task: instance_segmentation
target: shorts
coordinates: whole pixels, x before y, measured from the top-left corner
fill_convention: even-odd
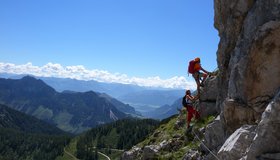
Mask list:
[[[195,80],[198,80],[202,78],[203,76],[204,78],[204,74],[200,72],[196,72],[193,74],[192,75]]]

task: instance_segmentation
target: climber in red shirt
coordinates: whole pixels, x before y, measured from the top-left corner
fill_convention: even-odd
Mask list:
[[[187,116],[187,128],[191,127],[190,126],[191,119],[192,119],[194,115],[196,119],[200,118],[199,112],[195,110],[193,106],[193,102],[198,98],[191,95],[191,91],[190,90],[186,90],[186,94],[185,95],[182,99],[182,105],[186,108],[188,113]]]

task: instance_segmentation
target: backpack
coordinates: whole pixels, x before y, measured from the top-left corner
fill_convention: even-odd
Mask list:
[[[195,72],[194,65],[195,67],[196,62],[193,60],[192,59],[189,63],[188,69],[188,73],[194,74]]]

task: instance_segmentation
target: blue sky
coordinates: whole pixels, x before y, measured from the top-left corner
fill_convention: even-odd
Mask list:
[[[214,21],[214,11],[213,0],[47,0],[43,1],[33,0],[1,0],[0,5],[0,61],[2,64],[10,63],[16,66],[26,64],[29,62],[36,67],[41,67],[49,63],[54,64],[58,64],[63,67],[70,66],[82,66],[87,70],[101,70],[116,75],[116,73],[124,74],[128,77],[139,77],[144,78],[157,76],[161,79],[171,79],[174,77],[185,77],[187,81],[192,81],[191,77],[187,77],[187,72],[186,70],[188,61],[198,56],[202,59],[202,66],[210,71],[217,68],[216,59],[216,53],[219,39],[218,34],[213,25]],[[4,72],[5,68],[0,71]]]

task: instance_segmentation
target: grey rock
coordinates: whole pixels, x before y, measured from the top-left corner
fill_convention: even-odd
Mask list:
[[[171,149],[171,144],[170,146],[171,141],[163,140],[165,141],[162,141],[159,145],[161,150],[168,151],[172,150]]]
[[[279,51],[280,45],[279,34],[280,6],[279,0],[267,0],[263,1],[249,0],[215,0],[215,27],[218,29],[220,38],[219,48],[217,54],[218,65],[220,73],[218,77],[218,85],[217,108],[223,112],[223,103],[227,98],[236,100],[253,109],[260,114],[264,111],[265,108],[276,92],[280,82],[280,71],[279,62],[280,56]]]
[[[180,116],[178,116],[176,123],[175,121],[174,129],[178,130],[179,129],[183,127],[185,123],[185,118],[181,118],[181,114]]]
[[[235,55],[231,60],[230,64],[231,70],[229,82],[229,91],[228,96],[232,99],[237,99],[248,106],[252,108],[261,115],[267,105],[275,94],[280,83],[280,65],[278,62],[280,58],[279,50],[280,48],[280,39],[278,35],[280,34],[280,22],[270,21],[256,29],[254,34],[250,34],[247,41],[245,37],[243,40],[238,41],[239,45],[235,50]],[[268,77],[275,77],[270,79],[268,84]],[[243,42],[246,41],[246,44]]]
[[[208,77],[205,81],[204,86],[201,90],[200,100],[202,101],[206,101],[215,102],[218,94],[217,85],[217,77],[215,76],[211,76],[213,77]]]
[[[207,154],[209,155],[204,156],[203,160],[218,160],[215,158],[216,157],[211,154]]]
[[[218,152],[218,156],[220,159],[233,160],[239,159],[243,157],[242,156],[246,154],[247,149],[250,145],[252,143],[253,139],[256,134],[255,132],[256,126],[248,125],[244,125],[233,133],[226,141],[223,145]]]
[[[229,81],[231,70],[231,68],[229,64],[231,60],[234,55],[235,48],[238,40],[242,31],[244,21],[248,13],[254,4],[255,0],[215,0],[214,6],[215,12],[214,22],[214,26],[218,29],[220,38],[219,47],[217,54],[217,58],[219,71],[218,82],[218,89],[217,106],[221,111],[223,106],[221,106],[228,95],[228,89]]]
[[[265,153],[267,154],[263,154],[257,159],[264,160],[269,160],[267,159],[272,160],[280,160],[280,153]]]
[[[279,153],[280,151],[280,122],[280,115],[279,117],[280,109],[280,92],[279,92],[272,102],[268,105],[265,111],[262,115],[262,119],[258,125],[256,132],[257,133],[255,138],[249,149],[247,158],[248,160],[253,159],[260,156],[264,154],[273,153]]]
[[[224,119],[223,120],[225,124],[226,127],[224,128],[226,129],[228,134],[232,134],[235,130],[239,128],[244,124],[250,124],[255,125],[256,123],[260,118],[261,117],[259,113],[256,112],[256,111],[242,103],[239,102],[233,99],[226,99],[223,106],[224,109],[223,114]]]
[[[217,158],[217,154],[218,150],[214,149],[216,150],[211,150],[211,153],[209,153],[202,158],[202,160],[217,160],[218,156]]]
[[[218,29],[220,38],[219,47],[217,53],[217,57],[219,72],[217,79],[217,90],[216,105],[217,109],[220,113],[221,120],[210,125],[206,128],[205,137],[205,143],[209,148],[216,149],[220,147],[231,133],[232,134],[227,141],[236,140],[235,142],[226,142],[218,154],[225,159],[264,159],[274,153],[279,153],[280,147],[279,135],[280,128],[278,104],[278,96],[271,102],[279,90],[280,84],[280,8],[280,0],[214,0],[215,16],[215,27]],[[258,125],[255,138],[252,140],[253,134],[246,131],[237,130],[240,126],[247,125]],[[244,139],[244,145],[240,142]],[[203,96],[203,100],[208,99]],[[277,154],[273,155],[277,158]]]
[[[199,132],[203,134],[205,133],[206,127],[203,127],[199,129]]]
[[[172,150],[176,150],[175,151],[181,148],[183,143],[183,142],[178,139],[172,139],[171,142]]]
[[[150,146],[145,146],[143,150],[143,158],[141,159],[146,160],[155,158],[155,156],[159,153],[160,147],[161,146],[155,145],[148,145]]]
[[[238,155],[246,159],[255,159],[266,153],[274,153],[278,151],[280,145],[274,142],[279,142],[279,137],[276,133],[280,131],[276,121],[269,125],[265,125],[261,116],[267,106],[278,91],[280,84],[280,65],[279,61],[280,57],[280,0],[215,0],[215,27],[219,30],[220,41],[217,56],[219,70],[218,83],[217,109],[221,112],[222,121],[226,134],[231,134],[238,128],[245,124],[256,124],[260,122],[257,129],[257,135],[250,146],[249,151],[244,153],[245,155]],[[267,141],[262,137],[269,137]]]
[[[214,102],[200,102],[199,105],[199,110],[198,108],[201,118],[207,117],[212,115],[213,116],[218,114],[218,112],[216,108],[216,103]]]
[[[130,151],[127,151],[122,154],[121,159],[122,160],[133,160],[138,159],[138,157],[141,153],[142,152],[141,148],[137,147],[133,147]]]
[[[225,135],[223,126],[220,120],[220,116],[218,116],[215,120],[206,127],[205,132],[204,138],[205,142],[205,145],[211,150],[217,149],[218,148],[222,145],[225,140]],[[206,151],[207,153],[207,150]]]
[[[193,150],[189,150],[185,155],[183,158],[183,160],[197,160],[201,159],[201,157],[198,151]]]
[[[217,87],[217,77],[215,76],[210,76],[212,77],[208,77],[205,82],[203,88],[201,88],[200,101],[194,105],[196,108],[200,113],[200,115],[202,118],[207,117],[211,115],[215,115],[219,112],[218,111],[216,107],[216,101],[218,92]]]
[[[158,148],[159,150],[168,151],[175,151],[179,149],[180,149],[181,145],[182,146],[184,138],[182,141],[182,137],[185,137],[183,136],[178,136],[178,138],[173,138],[169,140],[165,140],[163,141],[159,144],[159,148]]]

